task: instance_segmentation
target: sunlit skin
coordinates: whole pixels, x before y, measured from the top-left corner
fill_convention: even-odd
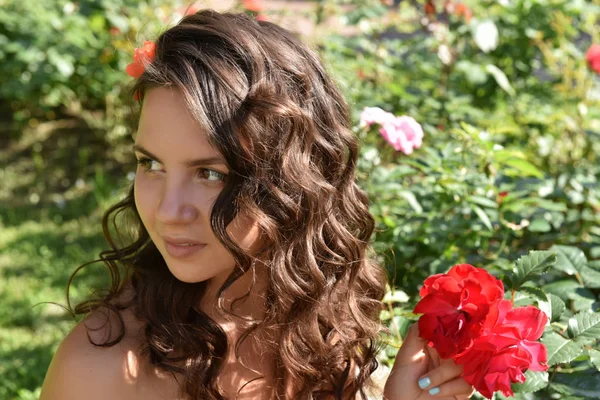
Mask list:
[[[214,312],[216,292],[235,266],[234,258],[213,234],[210,223],[211,209],[230,172],[220,153],[210,145],[206,135],[188,113],[182,96],[175,88],[151,88],[145,95],[134,147],[138,165],[135,181],[135,203],[143,223],[155,245],[164,258],[171,273],[182,282],[194,282],[209,281],[208,290],[199,307],[221,325],[235,339],[239,334],[234,323],[223,320]],[[390,400],[467,399],[473,390],[460,376],[462,368],[449,361],[444,361],[420,339],[414,325],[399,352],[385,389],[384,398]],[[251,253],[256,251],[264,244],[257,225],[242,213],[227,228],[228,233],[238,245]],[[256,318],[261,318],[266,280],[264,265],[257,269],[257,285],[249,297],[235,312]],[[166,250],[164,236],[183,237],[208,244],[189,258],[173,258]],[[248,291],[251,275],[246,273],[225,292],[226,305]],[[229,378],[239,369],[231,353],[226,361]],[[229,382],[233,390],[240,386],[237,381],[244,382],[251,378],[240,369],[235,383]],[[426,375],[432,380],[431,385],[424,391],[417,385],[418,379]],[[429,388],[439,387],[441,392],[434,396],[428,394]],[[255,348],[249,354],[262,351]],[[250,356],[255,361],[263,358]],[[256,398],[256,392],[247,396]]]

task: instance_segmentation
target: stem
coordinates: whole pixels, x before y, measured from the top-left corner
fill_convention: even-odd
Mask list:
[[[575,276],[578,282],[581,286],[585,286],[579,273],[576,273]]]
[[[394,318],[394,313],[393,308],[391,302],[389,302],[387,303],[389,311],[391,315],[392,327],[396,332],[397,340],[398,338],[398,343],[402,343],[403,340],[402,339],[400,332],[399,327],[396,323],[395,319]]]

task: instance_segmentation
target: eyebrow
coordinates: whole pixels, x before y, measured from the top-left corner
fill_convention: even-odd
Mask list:
[[[188,167],[194,167],[200,165],[208,165],[221,164],[226,165],[222,157],[218,156],[211,156],[209,157],[201,158],[193,160],[185,161],[183,164]],[[162,164],[161,160],[150,152],[141,146],[136,144],[133,147],[134,150],[144,154],[149,157]]]

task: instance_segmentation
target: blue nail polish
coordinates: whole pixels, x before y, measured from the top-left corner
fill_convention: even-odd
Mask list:
[[[440,391],[439,387],[436,387],[431,389],[430,388],[429,393],[431,395],[437,395]]]
[[[430,385],[431,383],[430,379],[428,377],[424,377],[420,379],[419,378],[418,384],[421,389],[424,389]]]

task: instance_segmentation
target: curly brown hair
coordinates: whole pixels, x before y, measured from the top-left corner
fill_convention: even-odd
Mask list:
[[[272,23],[255,20],[243,14],[223,13],[206,10],[187,16],[156,39],[156,58],[132,87],[131,94],[144,92],[154,87],[174,87],[180,90],[194,119],[208,132],[209,141],[224,157],[232,174],[213,205],[210,221],[213,232],[234,257],[238,266],[219,290],[219,306],[225,289],[252,267],[254,258],[262,260],[269,268],[269,282],[266,297],[267,312],[263,321],[251,321],[240,341],[264,323],[278,327],[276,340],[263,343],[275,351],[276,399],[286,398],[284,378],[292,379],[298,389],[294,399],[334,399],[366,398],[365,390],[373,384],[370,377],[378,365],[376,357],[382,343],[378,338],[382,328],[379,318],[387,277],[382,267],[375,261],[369,242],[375,227],[367,197],[357,184],[355,175],[359,143],[350,129],[348,106],[316,54],[292,33]],[[180,392],[192,399],[221,399],[225,397],[215,383],[228,347],[226,334],[211,318],[196,309],[207,283],[184,283],[173,277],[145,228],[135,207],[133,185],[124,199],[107,210],[102,221],[104,234],[111,249],[100,253],[100,260],[108,266],[113,281],[107,293],[78,304],[73,313],[85,314],[104,306],[118,314],[129,306],[144,324],[142,353],[149,363],[165,371],[184,376]],[[226,228],[242,209],[253,217],[269,242],[259,255],[246,254],[227,234]],[[120,333],[115,340],[92,344],[111,347],[124,337],[125,325],[120,315]],[[115,302],[128,284],[134,291],[129,302]],[[67,293],[75,274],[89,262],[79,267],[68,282]]]

